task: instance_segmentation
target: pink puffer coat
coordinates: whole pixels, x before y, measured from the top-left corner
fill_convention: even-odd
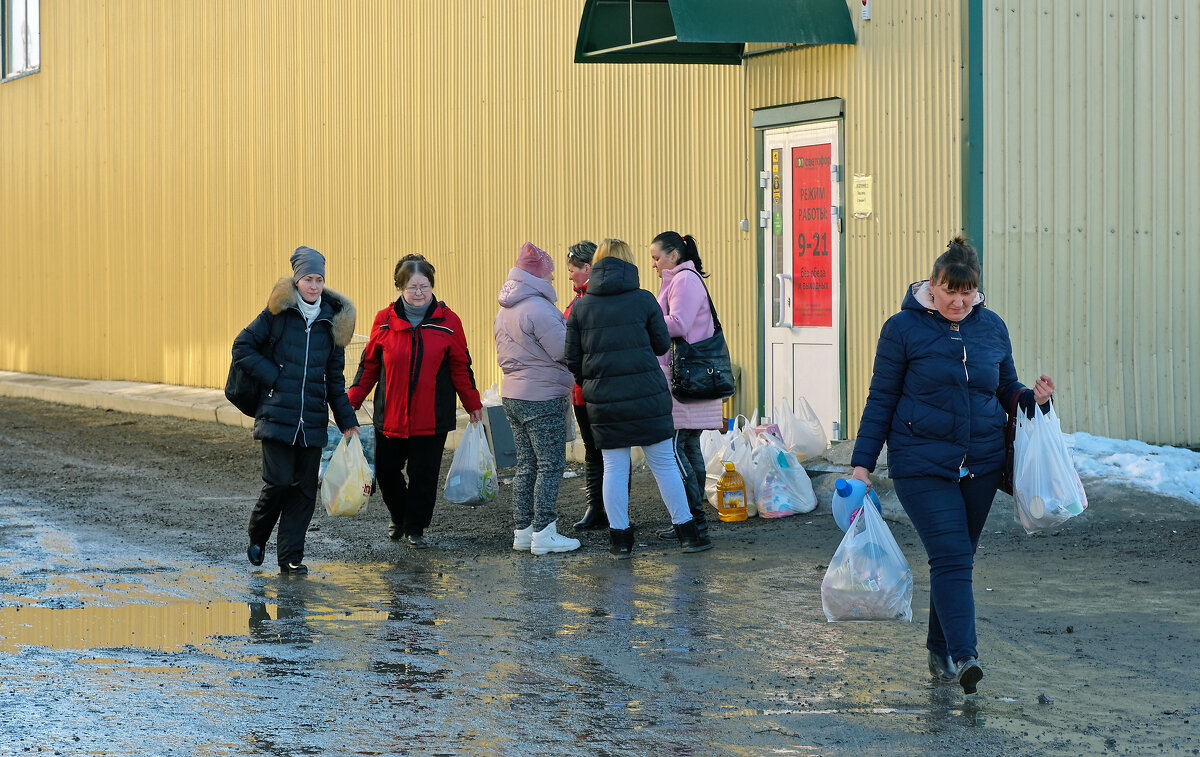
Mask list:
[[[705,287],[693,263],[689,260],[661,273],[663,281],[657,299],[663,310],[670,337],[682,337],[690,344],[711,337],[714,333],[714,326]],[[721,400],[701,400],[682,402],[672,396],[674,425],[676,429],[721,429],[724,424]],[[658,358],[670,384],[669,353]]]

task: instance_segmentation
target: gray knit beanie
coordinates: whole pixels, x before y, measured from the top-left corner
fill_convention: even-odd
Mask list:
[[[298,283],[300,279],[309,274],[318,274],[325,278],[325,258],[321,253],[307,246],[299,246],[290,257],[290,262],[293,269],[293,275],[292,279],[294,284]]]

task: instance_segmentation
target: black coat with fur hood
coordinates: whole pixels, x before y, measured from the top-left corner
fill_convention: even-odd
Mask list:
[[[345,347],[353,336],[357,312],[349,299],[328,288],[323,291],[320,313],[309,329],[297,303],[297,291],[290,276],[278,281],[271,293],[267,307],[236,338],[233,345],[233,357],[236,363],[263,386],[263,395],[254,424],[254,438],[274,440],[305,447],[323,446],[328,440],[327,428],[330,408],[342,432],[359,424],[347,397],[344,377]],[[273,318],[285,318],[285,325],[271,356],[267,355]]]

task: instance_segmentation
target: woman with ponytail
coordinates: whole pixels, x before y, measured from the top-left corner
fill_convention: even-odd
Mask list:
[[[663,311],[669,335],[693,343],[712,337],[716,331],[703,278],[707,278],[694,237],[669,231],[657,235],[649,246],[652,263],[662,282],[657,299]],[[708,525],[704,507],[705,465],[699,439],[702,431],[712,429],[721,430],[724,422],[721,400],[680,400],[672,395],[675,455],[685,483],[689,509],[700,533],[707,533]],[[659,364],[670,382],[669,352],[659,357]],[[660,538],[677,538],[673,527],[659,531]]]
[[[1042,374],[1030,390],[1018,381],[1008,331],[1001,317],[984,307],[984,296],[979,290],[981,267],[976,251],[961,238],[955,238],[934,263],[930,280],[913,283],[907,290],[900,311],[883,324],[876,352],[872,379],[852,457],[853,477],[867,483],[885,441],[894,489],[926,548],[930,570],[931,596],[926,647],[931,675],[939,682],[958,683],[966,694],[974,694],[983,672],[978,660],[972,578],[975,552],[1005,465],[1007,408],[1015,397],[1023,411],[1032,416],[1035,404],[1045,407],[1055,388],[1051,377]]]

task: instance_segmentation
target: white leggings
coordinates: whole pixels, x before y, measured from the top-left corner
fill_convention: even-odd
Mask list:
[[[655,478],[661,495],[671,516],[672,524],[683,524],[692,518],[689,508],[682,475],[675,457],[673,439],[669,438],[655,444],[641,447],[647,462]],[[603,449],[603,500],[610,528],[622,531],[629,527],[628,506],[628,484],[630,472],[630,447],[613,449]]]

